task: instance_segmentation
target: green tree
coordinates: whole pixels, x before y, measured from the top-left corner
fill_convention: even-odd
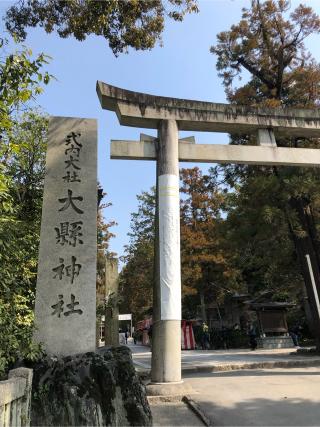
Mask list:
[[[115,235],[111,230],[111,228],[117,225],[116,221],[112,220],[107,221],[104,217],[104,210],[113,205],[111,202],[107,202],[101,203],[102,199],[108,195],[103,192],[102,188],[98,185],[98,199],[97,222],[97,245],[98,249],[97,256],[97,306],[99,313],[104,314],[103,311],[104,302],[105,294],[105,263],[106,257],[114,257],[117,255],[115,253],[110,251],[109,247],[110,245],[110,241]]]
[[[47,123],[47,118],[40,113],[32,110],[32,102],[43,89],[43,84],[47,84],[51,77],[43,68],[49,58],[43,54],[33,57],[31,51],[23,46],[8,55],[9,41],[1,38],[0,43],[0,266],[0,374],[18,359],[33,358],[39,354],[39,347],[32,345],[33,317],[33,308],[40,227],[41,208]]]
[[[120,275],[120,285],[119,292],[123,300],[121,308],[124,312],[133,313],[135,321],[141,320],[146,313],[150,313],[150,309],[152,306],[152,302],[154,274],[154,249],[155,217],[155,188],[152,188],[150,192],[143,192],[137,196],[138,202],[138,208],[137,212],[131,214],[131,230],[129,234],[130,241],[125,250],[125,254],[122,259],[125,264]]]
[[[30,102],[43,90],[43,83],[47,85],[52,76],[43,70],[43,66],[47,63],[49,58],[42,53],[33,59],[32,52],[24,46],[8,55],[6,50],[10,41],[0,38],[0,145],[0,207],[1,221],[5,221],[7,216],[13,209],[13,200],[9,190],[11,183],[11,176],[7,174],[6,168],[12,159],[12,156],[18,156],[21,148],[21,141],[14,132],[19,129],[20,123],[19,118],[22,111],[26,111],[31,106]]]
[[[310,34],[318,34],[320,30],[320,20],[310,7],[300,5],[289,15],[290,2],[283,0],[268,0],[263,2],[252,0],[250,9],[244,9],[241,21],[229,30],[217,35],[217,44],[210,49],[217,57],[217,68],[224,82],[229,101],[233,103],[256,105],[271,108],[278,106],[314,107],[320,104],[318,89],[320,81],[319,66],[305,47],[304,41]],[[278,184],[268,188],[274,197],[270,199],[271,204],[265,207],[271,215],[278,209],[282,210],[287,224],[288,233],[292,240],[311,303],[313,298],[309,272],[305,255],[310,255],[317,286],[320,292],[318,217],[315,207],[319,205],[319,176],[313,169],[273,168],[264,168],[236,166],[225,168],[226,178],[236,186],[251,179],[270,180]],[[318,140],[306,140],[302,138],[277,138],[278,146],[301,147],[319,147]],[[248,82],[240,88],[234,87],[235,78],[240,76],[244,71],[249,72]],[[232,136],[232,143],[245,144],[254,142],[252,136],[238,138]],[[252,203],[256,196],[252,193]],[[279,250],[273,256],[279,256]],[[281,194],[274,194],[276,190]],[[311,304],[314,312],[315,307]]]
[[[319,67],[305,47],[304,41],[309,35],[320,33],[320,20],[317,14],[311,8],[300,4],[288,17],[287,13],[290,8],[290,2],[286,0],[268,0],[261,3],[259,0],[251,0],[251,9],[243,9],[242,20],[228,31],[221,32],[217,36],[217,44],[211,48],[211,52],[217,55],[217,68],[223,80],[229,97],[233,101],[246,90],[249,97],[249,102],[259,104],[263,103],[271,106],[306,103],[311,107],[316,100],[316,88],[308,83],[304,88],[300,81],[302,75],[305,84],[307,81],[307,75],[311,72],[318,71]],[[240,89],[232,90],[234,79],[242,74],[244,70],[250,73],[249,83]],[[290,99],[297,91],[292,89],[298,82],[304,96],[300,99],[294,98],[291,103]],[[311,97],[308,102],[305,97],[308,92]]]
[[[5,156],[9,148],[15,148],[14,141],[10,136],[10,131],[19,112],[28,108],[28,103],[43,91],[43,83],[48,84],[52,76],[43,70],[43,66],[48,63],[49,57],[42,53],[33,59],[32,55],[32,51],[24,46],[22,46],[11,54],[7,55],[7,50],[9,43],[8,39],[0,38],[0,134],[0,157]],[[10,145],[3,146],[4,132],[6,139],[6,143],[10,142]]]
[[[248,177],[241,186],[236,186],[229,195],[229,202],[224,229],[229,252],[234,252],[233,262],[241,274],[243,283],[246,283],[249,294],[253,296],[263,291],[272,290],[274,300],[281,300],[285,294],[296,302],[301,289],[301,278],[296,260],[294,245],[289,233],[286,211],[287,198],[278,179],[273,173],[265,174],[258,173]]]
[[[47,118],[31,110],[20,117],[11,129],[11,135],[20,149],[13,151],[2,160],[3,174],[7,182],[6,197],[1,206],[0,229],[0,356],[2,362],[0,369],[0,376],[4,369],[13,364],[17,359],[32,359],[40,355],[40,347],[32,343],[33,323],[33,307],[34,303],[41,216],[42,193],[44,174],[44,167],[46,146]]]
[[[113,0],[70,0],[66,1],[56,0],[47,0],[39,2],[38,0],[21,0],[8,9],[6,16],[6,27],[11,34],[15,34],[24,40],[26,36],[26,28],[39,26],[44,28],[47,33],[57,30],[59,36],[64,38],[72,35],[78,40],[84,40],[88,35],[92,34],[104,37],[115,55],[119,54],[131,47],[138,50],[144,50],[153,48],[156,42],[161,39],[161,34],[164,28],[165,18],[168,17],[181,22],[186,13],[197,12],[197,0],[169,0],[165,1],[159,0],[129,0],[125,1]]]
[[[225,296],[224,285],[235,290],[239,285],[237,280],[238,272],[232,267],[226,250],[225,237],[222,231],[224,220],[222,215],[226,204],[226,196],[219,187],[215,174],[203,175],[199,168],[195,167],[191,169],[180,169],[181,186],[180,191],[182,195],[181,206],[181,259],[183,306],[183,316],[188,317],[197,317],[196,308],[200,303],[202,310],[201,317],[206,320],[205,304],[214,301],[222,302]]]
[[[97,336],[97,344],[98,346],[100,335],[100,328],[102,316],[105,316],[106,304],[105,298],[106,296],[106,279],[105,274],[106,258],[111,257],[116,257],[115,253],[110,251],[109,247],[111,238],[115,237],[114,233],[110,229],[118,224],[112,220],[107,221],[104,217],[104,210],[112,205],[111,201],[102,203],[103,198],[107,196],[107,193],[104,193],[100,185],[98,185],[98,198],[97,221],[97,267],[96,290],[96,310],[97,318],[96,316]]]

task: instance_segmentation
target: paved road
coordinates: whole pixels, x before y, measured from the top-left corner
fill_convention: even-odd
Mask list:
[[[192,385],[195,392],[192,396],[206,415],[212,419],[215,426],[320,426],[320,368],[294,368],[289,369],[255,370],[191,374],[184,376],[184,381]]]
[[[182,351],[183,381],[192,386],[193,390],[191,397],[199,406],[205,415],[212,420],[214,426],[320,426],[320,357],[298,355],[294,349],[283,349],[279,350],[259,350],[252,352],[248,350],[206,351]],[[196,422],[193,415],[180,402],[169,406],[164,405],[152,406],[156,426],[200,426],[202,422]],[[133,355],[134,362],[139,370],[150,370],[151,352],[146,347],[130,345]],[[298,362],[310,364],[315,367],[301,367],[262,369],[252,369],[257,364],[272,364],[282,362],[284,367],[288,363]],[[204,372],[216,367],[221,372]],[[235,370],[227,370],[238,366],[243,369]],[[243,370],[244,365],[252,368]]]
[[[249,367],[270,367],[275,364],[283,363],[283,368],[288,363],[292,364],[301,362],[301,364],[305,363],[309,365],[320,366],[320,357],[305,356],[297,354],[295,348],[291,349],[261,350],[252,351],[244,349],[236,350],[192,350],[182,351],[182,366],[183,372],[197,370],[218,369],[216,370],[231,369]],[[151,352],[149,348],[143,346],[135,345],[129,342],[129,346],[133,353],[133,360],[136,366],[140,370],[150,370],[151,366]]]
[[[203,427],[204,425],[202,421],[189,409],[185,403],[181,402],[164,402],[150,405],[153,419],[153,427],[166,427],[170,426],[179,427]]]

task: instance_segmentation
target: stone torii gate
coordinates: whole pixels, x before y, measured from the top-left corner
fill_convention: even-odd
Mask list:
[[[97,92],[102,108],[115,112],[121,125],[159,130],[157,139],[142,134],[139,141],[111,141],[111,159],[157,160],[157,196],[156,229],[155,272],[153,310],[153,345],[151,378],[153,383],[176,383],[181,381],[181,292],[180,259],[179,198],[179,161],[190,162],[254,164],[256,165],[320,166],[320,149],[282,148],[276,146],[276,138],[280,136],[320,138],[320,110],[314,110],[271,108],[256,108],[155,96],[122,89],[97,81]],[[179,139],[178,130],[224,132],[232,134],[256,134],[258,146],[208,145],[196,144],[192,138]],[[320,307],[319,300],[320,284],[315,278],[312,266],[315,261],[312,254],[306,256],[304,268],[310,273],[310,283],[306,286],[316,328],[320,332]]]

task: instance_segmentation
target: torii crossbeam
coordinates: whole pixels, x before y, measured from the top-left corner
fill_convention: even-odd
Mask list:
[[[153,311],[153,339],[151,380],[155,383],[175,383],[181,381],[181,340],[180,336],[181,306],[179,204],[179,161],[190,162],[255,164],[261,165],[320,166],[320,149],[282,148],[276,146],[276,137],[297,137],[320,138],[320,110],[288,109],[277,108],[271,109],[229,105],[156,96],[121,89],[101,82],[97,82],[97,91],[102,108],[116,112],[120,125],[158,129],[158,138],[141,135],[140,141],[111,141],[111,159],[157,160],[157,197],[155,271]],[[178,130],[223,132],[241,135],[256,134],[257,146],[206,145],[196,144],[189,138],[178,140]],[[310,285],[306,287],[317,329],[320,329],[319,283],[315,283],[312,267],[313,260],[308,255],[305,261],[310,273]]]

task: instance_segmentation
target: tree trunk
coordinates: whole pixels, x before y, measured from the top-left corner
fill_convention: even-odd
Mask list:
[[[305,198],[292,197],[289,201],[289,208],[294,210],[297,214],[300,225],[306,235],[303,237],[298,237],[294,230],[287,212],[286,213],[290,234],[294,244],[300,268],[300,271],[305,283],[305,292],[304,307],[307,321],[309,328],[316,339],[317,347],[320,351],[320,314],[317,306],[316,297],[313,286],[307,259],[305,255],[309,255],[317,293],[320,295],[320,247],[319,243],[311,205],[309,200]],[[278,179],[282,181],[276,167],[272,169]]]
[[[301,269],[301,271],[305,284],[311,313],[313,320],[312,331],[317,341],[317,346],[320,350],[320,314],[317,305],[317,301],[313,286],[311,273],[310,272],[307,259],[307,255],[309,255],[315,284],[316,291],[320,296],[320,274],[319,255],[316,246],[312,237],[315,237],[315,227],[309,206],[301,198],[291,198],[289,204],[297,212],[300,224],[306,236],[299,237],[294,233],[292,233]]]
[[[206,311],[205,303],[204,292],[202,288],[199,293],[200,294],[200,298],[201,314],[202,320],[203,322],[207,322],[207,318]]]

